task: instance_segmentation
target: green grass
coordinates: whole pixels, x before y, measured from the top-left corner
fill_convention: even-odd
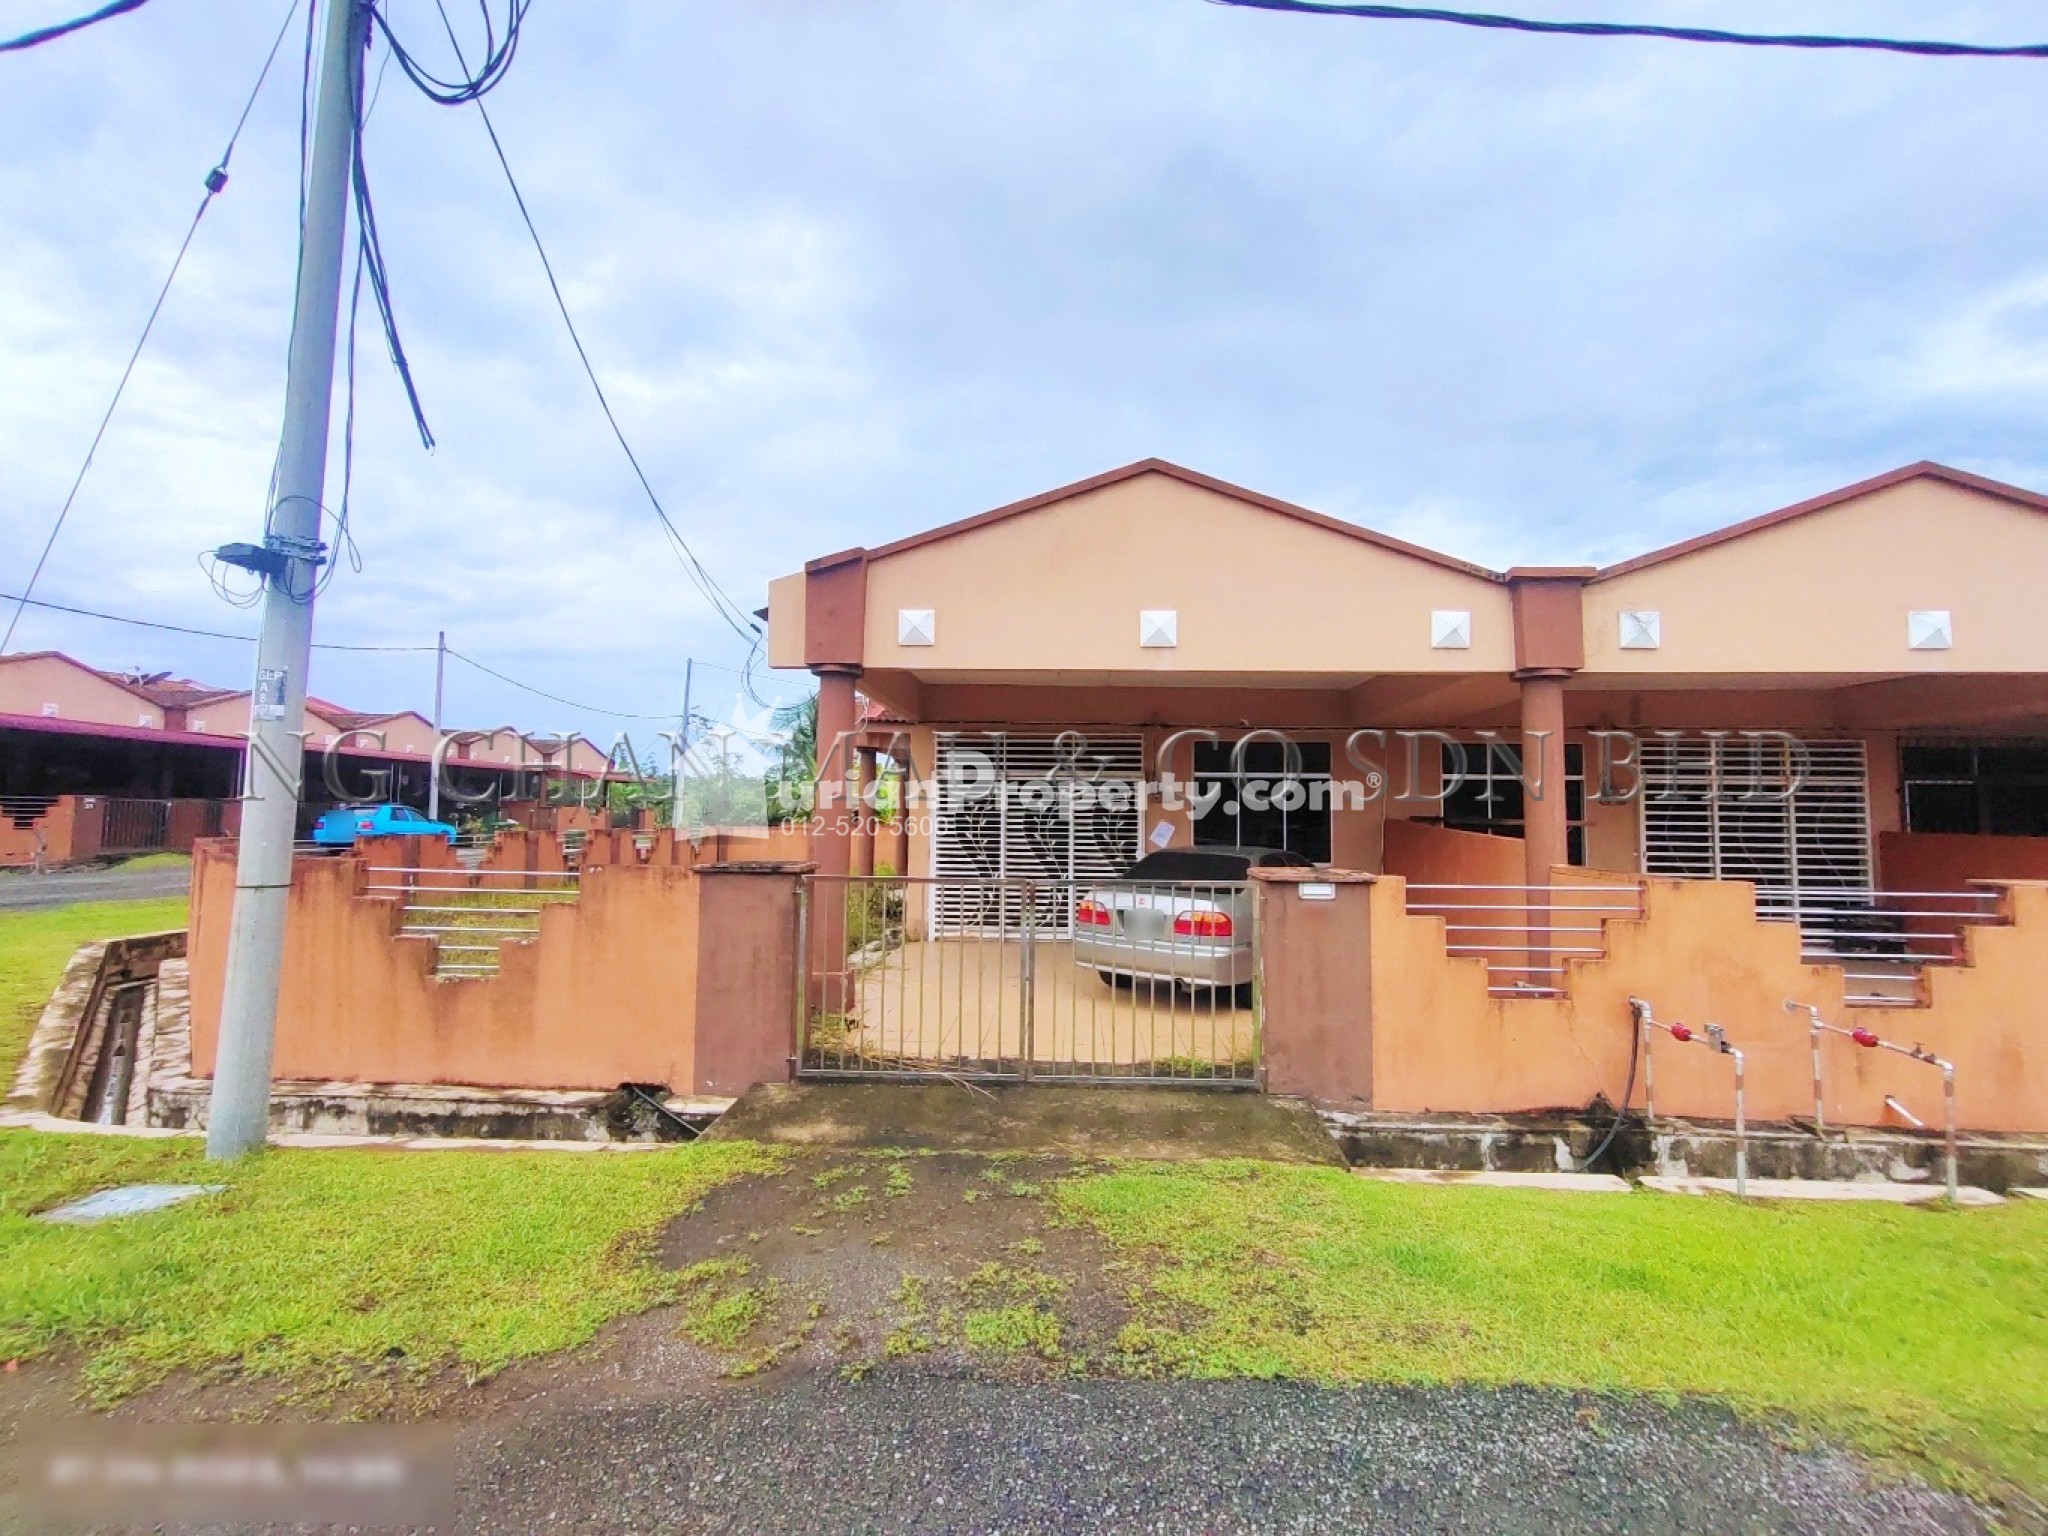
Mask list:
[[[1956,1482],[2048,1490],[2048,1204],[1965,1211],[1852,1204],[1781,1206],[1653,1195],[1595,1196],[1381,1184],[1337,1170],[1215,1163],[1132,1166],[1064,1182],[1055,1193],[1064,1215],[1093,1224],[1138,1270],[1134,1320],[1120,1340],[1126,1368],[1167,1374],[1410,1383],[1512,1383],[1713,1396],[1750,1411],[1787,1414],[1871,1453],[1904,1456]]]
[[[1062,1325],[1058,1317],[1040,1308],[1019,1306],[971,1311],[963,1318],[962,1337],[968,1349],[979,1354],[1001,1356],[1033,1354],[1047,1360],[1059,1358]]]
[[[119,861],[114,867],[122,871],[146,870],[160,868],[189,867],[191,863],[191,854],[176,852],[157,852],[137,856]]]
[[[587,1342],[605,1320],[676,1298],[679,1280],[650,1261],[648,1243],[661,1226],[722,1180],[779,1165],[772,1152],[741,1142],[611,1154],[271,1150],[231,1165],[207,1164],[196,1142],[2,1132],[0,1145],[0,1359],[74,1348],[82,1352],[88,1388],[108,1400],[180,1370],[230,1366],[304,1387],[343,1384],[370,1366],[453,1364],[478,1377],[510,1361]],[[87,1228],[32,1222],[29,1213],[96,1189],[139,1180],[227,1183],[226,1192],[158,1213]]]
[[[9,1084],[36,1022],[77,946],[98,939],[185,928],[188,904],[183,896],[149,901],[91,903],[44,910],[0,913],[0,1074]]]

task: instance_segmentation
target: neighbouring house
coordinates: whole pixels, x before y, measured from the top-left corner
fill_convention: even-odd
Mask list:
[[[97,669],[60,652],[44,651],[0,656],[0,864],[63,863],[107,853],[190,847],[194,838],[234,831],[250,708],[250,693],[152,673]],[[364,712],[314,698],[307,701],[302,825],[340,800],[391,798],[424,807],[436,736],[431,722],[415,712]],[[537,762],[588,779],[607,770],[603,751],[587,742],[534,737],[508,728],[463,733],[448,754],[450,780],[465,791],[510,790]]]

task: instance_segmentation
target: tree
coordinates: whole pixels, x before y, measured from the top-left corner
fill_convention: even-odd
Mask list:
[[[772,717],[773,728],[782,735],[778,762],[768,777],[768,807],[771,820],[782,822],[809,818],[814,801],[818,769],[818,694],[812,693],[798,703],[777,708]]]

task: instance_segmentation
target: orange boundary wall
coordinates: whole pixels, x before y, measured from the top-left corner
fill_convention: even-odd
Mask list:
[[[367,865],[448,862],[447,847],[411,838],[367,845],[363,857],[306,857],[294,865],[273,1072],[280,1079],[469,1084],[510,1088],[609,1089],[626,1082],[662,1084],[677,1092],[734,1095],[756,1082],[787,1079],[793,1046],[796,865],[691,866],[688,845],[659,837],[644,863],[632,857],[630,835],[593,834],[582,870],[580,896],[541,913],[539,939],[503,945],[498,976],[436,981],[432,940],[399,936],[400,899],[364,889],[395,877],[368,875]],[[234,845],[207,841],[195,853],[189,946],[194,1074],[209,1077],[214,1067],[234,884]],[[560,849],[551,837],[512,835],[493,851],[493,868],[560,868]]]
[[[1504,998],[1488,995],[1484,960],[1446,956],[1442,919],[1407,915],[1403,880],[1360,877],[1310,914],[1288,882],[1262,881],[1268,1087],[1333,1103],[1396,1111],[1505,1112],[1584,1106],[1599,1092],[1616,1098],[1626,1078],[1631,1032],[1628,998],[1645,996],[1663,1019],[1723,1025],[1748,1058],[1749,1113],[1762,1120],[1812,1114],[1811,1065],[1805,1020],[1784,1011],[1787,998],[1817,1004],[1829,1021],[1924,1045],[1956,1063],[1959,1122],[1990,1131],[2048,1131],[2048,884],[2009,884],[2001,892],[2005,924],[1964,930],[1962,966],[1931,970],[1924,983],[1927,1007],[1903,1009],[1845,1009],[1842,969],[1803,963],[1795,927],[1757,921],[1749,885],[1645,880],[1643,918],[1608,920],[1604,958],[1569,961],[1563,998]],[[1919,1063],[1831,1039],[1823,1045],[1830,1123],[1878,1125],[1887,1093],[1936,1125],[1940,1123],[1940,1073]],[[1667,1039],[1656,1050],[1658,1113],[1725,1120],[1733,1111],[1729,1060]],[[1365,984],[1332,990],[1315,973],[1329,965],[1356,971],[1360,953],[1371,956]],[[1313,924],[1325,942],[1299,943]]]

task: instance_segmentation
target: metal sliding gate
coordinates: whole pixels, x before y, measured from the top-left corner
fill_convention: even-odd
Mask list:
[[[797,996],[800,1076],[831,1078],[914,1078],[1257,1087],[1262,1078],[1256,895],[1248,883],[1144,886],[1101,880],[811,875],[801,885]]]

